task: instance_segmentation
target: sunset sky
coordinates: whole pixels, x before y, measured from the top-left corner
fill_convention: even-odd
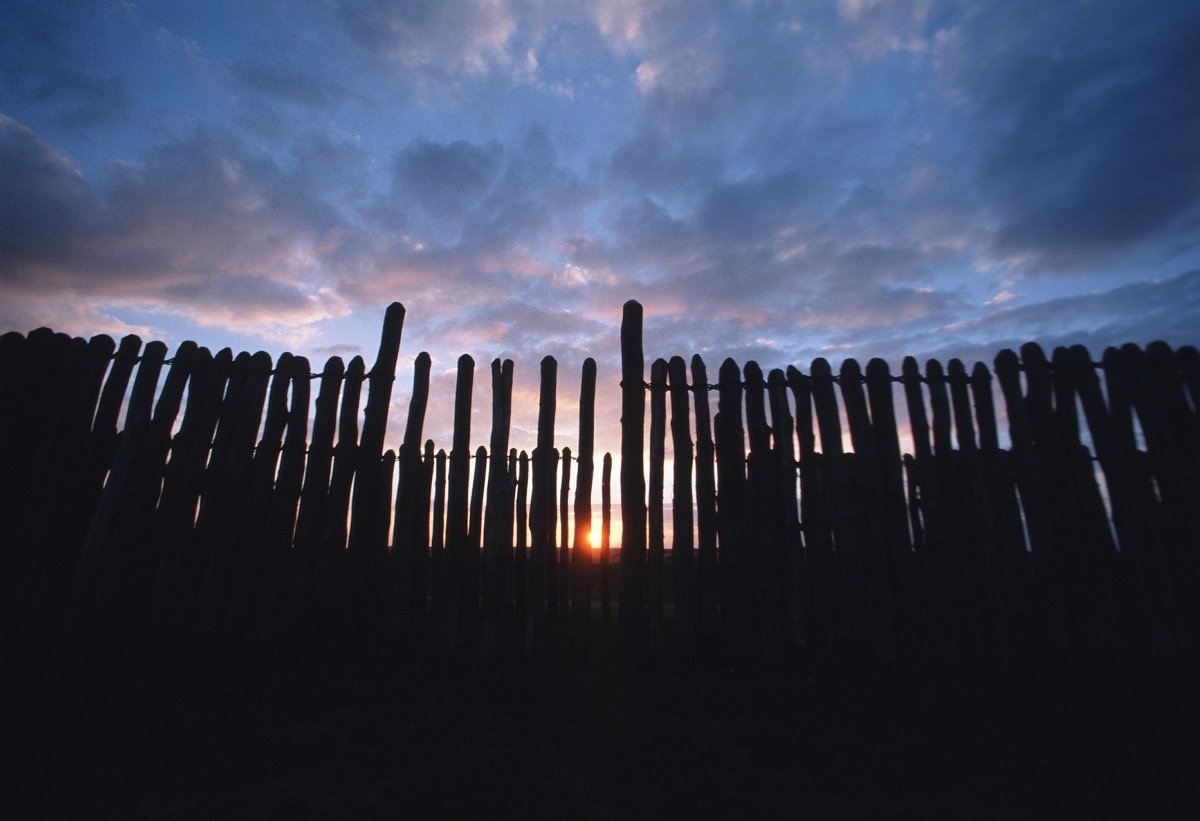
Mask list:
[[[1027,340],[1104,346],[1128,341],[1200,344],[1200,2],[1109,1],[839,2],[570,2],[319,0],[288,2],[7,2],[0,8],[0,332],[48,326],[75,334],[106,333],[309,356],[316,370],[330,354],[373,356],[386,304],[400,300],[407,310],[389,444],[398,444],[416,353],[431,352],[435,376],[429,433],[447,448],[455,359],[466,352],[477,360],[474,444],[487,442],[490,359],[502,355],[517,363],[513,445],[532,448],[539,359],[554,354],[560,366],[560,444],[573,445],[579,369],[589,354],[599,361],[600,447],[617,448],[618,322],[623,301],[634,297],[646,306],[646,358],[703,353],[713,374],[725,356],[773,367],[846,357],[961,356],[971,362]]]

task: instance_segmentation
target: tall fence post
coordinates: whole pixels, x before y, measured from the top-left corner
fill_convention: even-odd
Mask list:
[[[621,500],[622,530],[619,612],[623,638],[630,649],[636,647],[644,634],[645,595],[644,574],[646,555],[646,487],[643,463],[645,422],[644,365],[642,338],[643,309],[638,302],[631,300],[624,304],[621,332],[622,382]]]
[[[592,492],[594,473],[594,448],[596,369],[596,361],[589,357],[584,360],[581,376],[579,411],[579,441],[576,466],[576,491],[574,507],[575,526],[572,565],[573,590],[572,595],[572,621],[574,625],[574,638],[577,643],[586,644],[590,619],[593,558]]]

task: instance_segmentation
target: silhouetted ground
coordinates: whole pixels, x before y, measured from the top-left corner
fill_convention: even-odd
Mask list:
[[[1103,671],[1011,676],[985,683],[944,678],[919,683],[884,677],[824,683],[774,673],[619,664],[611,636],[601,638],[586,666],[557,661],[541,667],[397,658],[371,666],[340,661],[30,663],[17,660],[5,668],[0,706],[5,817],[568,817],[601,818],[656,817],[1192,817],[1200,807],[1200,707],[1195,676]]]

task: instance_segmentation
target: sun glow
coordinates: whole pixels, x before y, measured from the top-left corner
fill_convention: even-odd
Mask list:
[[[598,529],[594,529],[589,532],[588,541],[593,549],[598,549],[601,547],[602,537],[601,531]]]

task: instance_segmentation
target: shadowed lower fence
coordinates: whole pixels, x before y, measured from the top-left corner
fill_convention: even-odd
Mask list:
[[[724,361],[713,384],[701,357],[644,360],[641,305],[629,302],[622,324],[621,538],[615,567],[610,549],[612,457],[602,456],[599,545],[592,549],[596,364],[583,364],[578,441],[556,449],[557,363],[544,358],[534,452],[509,450],[513,362],[491,362],[492,427],[487,448],[470,449],[475,362],[460,357],[450,452],[423,438],[430,371],[428,354],[416,357],[408,418],[399,449],[384,450],[404,309],[389,307],[375,363],[331,358],[317,374],[303,357],[209,351],[185,341],[169,360],[162,342],[73,338],[44,329],[0,337],[0,596],[5,639],[51,647],[65,638],[140,647],[162,643],[229,647],[363,635],[491,654],[541,654],[550,640],[585,647],[594,622],[617,618],[624,647],[733,660],[795,659],[815,669],[964,665],[989,669],[1045,660],[1194,660],[1200,636],[1200,360],[1195,347],[1110,347],[1098,363],[1080,346],[1056,349],[1049,360],[1035,343],[998,353],[993,365],[906,361],[897,375],[881,360],[770,370]]]

